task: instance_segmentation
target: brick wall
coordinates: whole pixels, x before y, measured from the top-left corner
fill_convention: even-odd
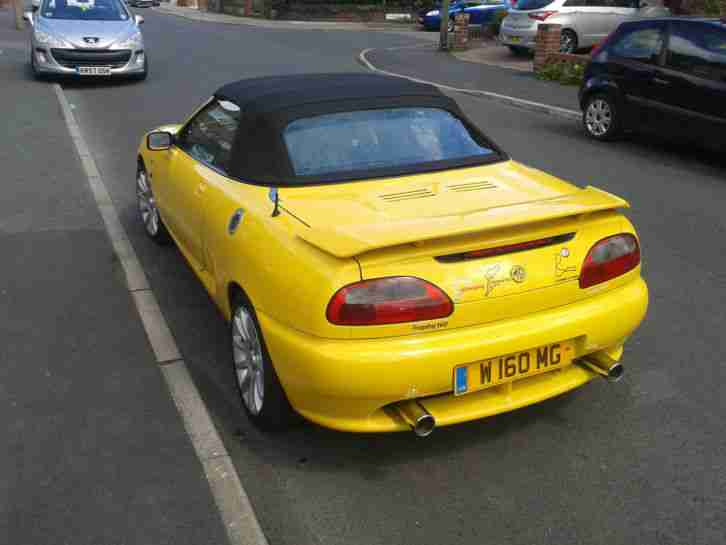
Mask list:
[[[538,31],[536,37],[536,45],[534,63],[534,68],[535,72],[540,70],[547,64],[548,59],[551,55],[559,53],[560,47],[561,32],[562,28],[561,25],[551,24],[539,24]]]
[[[456,50],[464,50],[468,48],[469,36],[469,24],[470,14],[460,13],[454,16],[454,33],[452,47]]]

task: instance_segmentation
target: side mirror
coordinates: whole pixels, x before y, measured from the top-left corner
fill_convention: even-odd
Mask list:
[[[33,12],[31,11],[25,11],[23,15],[23,19],[26,21],[32,26],[34,25],[34,21]]]
[[[161,151],[170,149],[173,143],[173,136],[171,133],[163,131],[157,131],[147,134],[147,148],[152,151]]]
[[[144,23],[144,18],[140,15],[135,15],[134,18],[136,25],[140,25]]]

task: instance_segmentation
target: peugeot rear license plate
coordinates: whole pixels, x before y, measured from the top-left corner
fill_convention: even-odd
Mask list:
[[[111,68],[107,66],[82,66],[77,68],[77,74],[85,76],[111,76]]]
[[[574,357],[574,341],[564,341],[521,352],[511,354],[456,367],[454,371],[453,382],[455,395],[462,395],[478,391],[489,387],[565,367],[571,364]]]

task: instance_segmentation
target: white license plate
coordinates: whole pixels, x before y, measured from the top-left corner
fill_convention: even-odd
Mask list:
[[[96,66],[84,66],[80,67],[77,67],[77,74],[84,76],[110,76],[112,73],[110,67]]]

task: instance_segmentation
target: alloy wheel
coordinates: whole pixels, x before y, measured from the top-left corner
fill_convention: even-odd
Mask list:
[[[560,46],[560,53],[574,53],[576,48],[576,39],[573,33],[565,30],[561,35]]]
[[[611,108],[608,102],[601,98],[597,98],[588,105],[585,116],[585,123],[588,131],[593,135],[597,137],[604,137],[611,129],[613,121],[613,117]]]
[[[243,305],[235,310],[232,323],[232,334],[233,354],[236,376],[244,404],[253,415],[258,415],[262,411],[265,394],[264,360],[262,347],[254,320],[250,313]]]
[[[159,212],[154,197],[153,192],[148,181],[147,174],[143,169],[139,169],[137,176],[137,198],[140,215],[148,234],[153,237],[157,235],[159,231]]]

